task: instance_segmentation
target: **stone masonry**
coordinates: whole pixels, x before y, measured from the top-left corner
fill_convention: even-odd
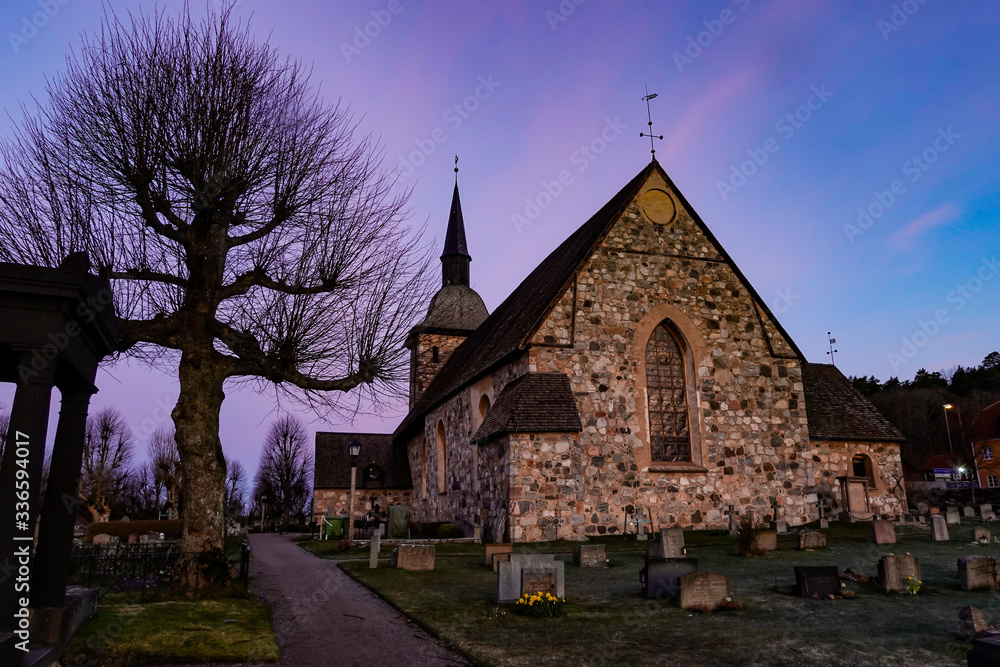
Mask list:
[[[464,519],[477,523],[497,520],[506,506],[508,535],[516,542],[574,538],[622,532],[627,510],[651,510],[655,527],[727,528],[726,506],[768,514],[772,497],[779,500],[782,519],[795,526],[816,518],[818,493],[834,505],[841,496],[837,477],[851,474],[851,457],[860,452],[871,457],[876,478],[871,494],[872,510],[889,516],[899,513],[901,494],[893,485],[901,476],[899,447],[890,443],[810,441],[799,358],[737,273],[700,229],[669,185],[654,172],[644,188],[669,192],[677,213],[667,225],[644,218],[641,192],[576,274],[522,355],[452,397],[426,416],[424,434],[410,440],[409,450],[414,486],[414,516],[421,521]],[[476,425],[477,391],[495,398],[507,383],[526,372],[564,373],[569,377],[584,428],[581,434],[512,434],[475,449],[469,442]],[[667,318],[682,335],[686,363],[693,460],[681,464],[651,461],[645,387],[645,347],[653,328]],[[445,425],[447,487],[436,488],[438,423]]]

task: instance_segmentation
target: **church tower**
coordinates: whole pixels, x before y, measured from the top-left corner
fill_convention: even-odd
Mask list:
[[[437,374],[455,349],[489,316],[482,298],[470,286],[470,270],[471,256],[468,251],[458,186],[456,166],[456,180],[441,261],[442,265],[442,285],[430,302],[427,314],[423,321],[412,329],[405,344],[410,351],[410,374],[409,403],[411,407]]]

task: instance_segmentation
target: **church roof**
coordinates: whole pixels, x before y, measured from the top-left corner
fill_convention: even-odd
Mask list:
[[[800,360],[804,357],[759,296],[695,211],[672,182],[655,159],[643,169],[594,215],[541,262],[467,340],[455,350],[437,375],[418,399],[395,432],[395,437],[403,437],[413,429],[421,426],[420,422],[425,414],[439,405],[468,383],[478,378],[524,349],[555,303],[565,291],[580,265],[588,259],[653,173],[658,172],[671,187],[705,236],[714,246],[790,346]]]
[[[436,333],[460,332],[467,333],[478,328],[488,318],[488,311],[480,295],[468,285],[451,284],[442,286],[431,300],[425,319],[414,330]]]
[[[861,394],[834,365],[803,362],[802,375],[810,439],[817,441],[873,441],[904,442],[905,437],[865,396]]]
[[[350,489],[350,460],[347,443],[354,438],[363,443],[357,464],[357,489],[407,489],[412,487],[408,460],[405,450],[393,446],[392,434],[328,432],[316,432],[314,464],[315,468],[314,489]],[[381,479],[365,479],[364,471],[374,463],[382,472]]]
[[[985,407],[976,418],[974,424],[970,437],[974,441],[981,440],[996,439],[1000,438],[1000,401]]]
[[[567,376],[562,373],[529,373],[507,384],[471,440],[473,444],[483,443],[498,435],[506,433],[532,433],[581,432],[582,426],[576,402]]]
[[[445,241],[442,256],[455,255],[455,254],[469,256],[464,226],[464,220],[461,207],[458,185],[456,182],[453,194],[453,200],[451,206]]]

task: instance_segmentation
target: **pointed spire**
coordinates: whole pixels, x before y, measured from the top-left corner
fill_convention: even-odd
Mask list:
[[[442,257],[442,285],[458,284],[469,286],[469,266],[471,262],[471,257],[468,252],[457,180],[458,167],[456,155],[456,180]]]

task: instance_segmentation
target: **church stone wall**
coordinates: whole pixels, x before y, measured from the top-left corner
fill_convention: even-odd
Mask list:
[[[426,444],[426,466],[422,466],[420,437],[411,438],[408,448],[413,484],[413,516],[415,520],[425,522],[464,520],[474,524],[483,525],[483,516],[501,495],[505,500],[507,492],[506,466],[479,454],[491,451],[487,446],[480,447],[471,444],[471,438],[480,422],[475,415],[481,395],[489,396],[492,404],[507,383],[528,372],[526,356],[502,366],[481,381],[466,387],[426,416],[423,437]],[[444,424],[445,434],[446,462],[445,489],[438,486],[438,423]],[[488,478],[494,469],[506,476],[498,481]],[[426,484],[426,494],[421,492]]]
[[[567,373],[577,399],[585,431],[577,438],[563,441],[557,468],[550,442],[517,439],[518,456],[512,456],[512,493],[511,504],[515,538],[530,540],[622,532],[627,509],[651,510],[655,524],[719,529],[728,525],[727,506],[769,515],[772,498],[778,498],[783,518],[793,525],[817,518],[817,485],[846,473],[851,457],[826,444],[817,447],[810,443],[799,360],[735,273],[710,244],[678,202],[678,212],[669,226],[648,221],[637,204],[631,205],[575,279],[575,308],[561,300],[542,328],[555,333],[569,311],[574,314],[571,348],[546,343],[538,336],[530,349],[531,371]],[[693,358],[695,409],[691,411],[700,439],[695,460],[701,464],[664,470],[651,466],[642,369],[645,340],[635,339],[644,317],[665,303],[688,340],[688,352]],[[881,469],[898,468],[898,447],[870,448]],[[876,505],[892,515],[897,502],[888,494],[872,495]]]
[[[462,336],[439,334],[420,333],[411,349],[410,370],[410,408],[438,373],[453,352],[466,338]],[[437,351],[436,361],[434,354],[435,347]]]
[[[410,505],[412,492],[408,489],[370,489],[358,488],[355,492],[355,515],[364,514],[371,509],[373,502],[385,510],[391,505]],[[347,515],[349,506],[349,489],[315,489],[313,500],[313,520],[318,521],[320,517],[329,516]]]
[[[839,477],[853,475],[852,462],[853,457],[860,454],[869,457],[873,463],[874,487],[869,489],[869,499],[872,511],[883,516],[894,517],[906,512],[905,494],[902,485],[903,473],[899,447],[896,443],[812,441],[811,461],[809,465],[810,475],[815,481],[815,496],[823,495],[827,507],[831,507],[834,512],[844,511]]]

